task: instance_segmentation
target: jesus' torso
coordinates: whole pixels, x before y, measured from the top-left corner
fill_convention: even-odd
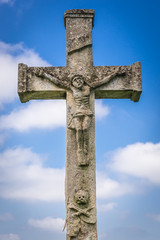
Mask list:
[[[71,89],[72,90],[75,102],[76,110],[75,114],[77,115],[82,114],[87,115],[91,115],[92,113],[90,109],[89,98],[90,100],[90,88],[87,84],[83,85],[83,87],[79,89],[72,86]]]

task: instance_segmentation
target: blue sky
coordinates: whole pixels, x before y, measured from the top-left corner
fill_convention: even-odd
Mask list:
[[[160,49],[159,45],[160,39],[160,21],[159,12],[160,4],[158,0],[149,1],[139,0],[130,1],[106,0],[71,0],[65,1],[43,0],[0,0],[0,150],[0,240],[17,240],[52,239],[61,240],[66,238],[62,230],[65,218],[64,191],[65,145],[65,101],[31,101],[24,104],[20,103],[17,93],[17,63],[22,62],[32,66],[65,66],[66,60],[66,41],[63,17],[65,11],[69,9],[85,8],[95,10],[95,22],[93,30],[93,55],[94,65],[129,65],[137,61],[141,61],[142,67],[142,74],[143,92],[139,102],[135,103],[128,100],[105,99],[96,101],[96,141],[97,188],[98,232],[99,240],[107,239],[112,240],[160,240],[160,123],[160,84],[159,61]]]

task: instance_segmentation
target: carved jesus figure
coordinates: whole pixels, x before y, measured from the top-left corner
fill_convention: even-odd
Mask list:
[[[82,75],[75,75],[72,77],[70,82],[64,82],[60,80],[48,73],[41,69],[37,69],[35,73],[38,77],[44,78],[47,79],[52,82],[59,87],[64,88],[65,88],[72,91],[73,96],[75,103],[75,110],[72,114],[70,120],[68,124],[68,128],[76,131],[77,152],[78,164],[80,166],[85,166],[89,164],[88,148],[89,144],[89,129],[91,122],[93,113],[92,112],[90,108],[90,95],[91,91],[92,91],[98,87],[111,81],[116,76],[124,74],[124,71],[119,67],[117,67],[114,72],[109,75],[100,81],[88,83]]]

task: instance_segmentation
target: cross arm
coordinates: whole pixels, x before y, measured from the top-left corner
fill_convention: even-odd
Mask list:
[[[91,88],[92,88],[94,89],[103,85],[110,82],[110,81],[116,77],[120,76],[124,76],[125,74],[125,70],[121,67],[119,66],[115,68],[110,72],[110,74],[106,76],[101,77],[103,78],[97,81],[93,82],[90,83]]]
[[[26,65],[22,63],[21,62],[18,66],[18,92],[21,102],[26,102],[32,99],[65,99],[66,97],[66,89],[69,84],[68,74],[68,70],[64,67],[29,67]]]
[[[95,88],[95,98],[99,99],[104,98],[113,98],[130,99],[135,102],[139,101],[140,96],[142,91],[141,70],[141,66],[140,62],[137,62],[133,64],[128,66],[99,66],[93,67],[92,83],[88,83]]]

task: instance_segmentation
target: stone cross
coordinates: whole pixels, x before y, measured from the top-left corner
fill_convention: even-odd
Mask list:
[[[66,157],[65,195],[66,211],[66,221],[65,226],[67,229],[67,240],[97,240],[96,195],[95,155],[95,120],[94,99],[113,98],[130,99],[135,102],[139,100],[142,89],[141,80],[141,70],[140,61],[128,66],[93,66],[92,51],[92,29],[94,25],[94,10],[78,9],[66,11],[64,15],[64,22],[66,30],[67,50],[67,62],[65,67],[29,67],[22,63],[19,64],[18,75],[18,91],[21,102],[26,102],[32,99],[66,99],[67,107],[67,118]]]

